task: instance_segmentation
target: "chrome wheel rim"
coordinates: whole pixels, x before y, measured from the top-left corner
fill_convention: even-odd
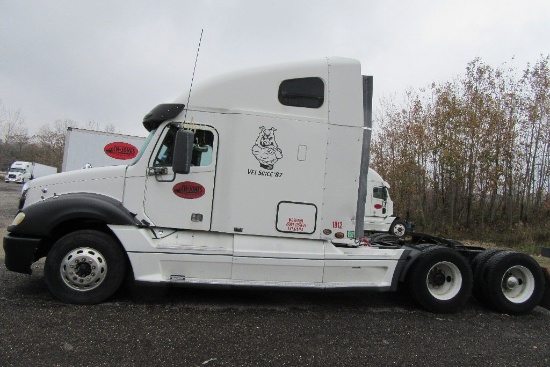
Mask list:
[[[535,287],[535,280],[533,274],[527,267],[517,265],[509,268],[504,274],[501,281],[501,287],[504,297],[511,302],[516,303],[522,303],[528,300],[533,295]]]
[[[73,289],[80,291],[89,291],[96,288],[104,282],[107,274],[107,264],[103,255],[98,251],[91,248],[83,247],[71,251],[64,257],[61,263],[60,270],[61,276],[66,285]]]
[[[449,300],[456,296],[459,292],[462,285],[462,276],[460,271],[456,265],[450,262],[445,261],[435,264],[429,271],[426,280],[428,290],[433,297],[439,300]]]
[[[396,224],[393,229],[393,234],[399,237],[403,236],[405,234],[406,230],[405,226],[402,224]]]

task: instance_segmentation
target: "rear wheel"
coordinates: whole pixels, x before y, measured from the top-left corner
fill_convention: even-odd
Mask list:
[[[505,251],[495,255],[486,263],[487,281],[487,300],[489,306],[500,312],[514,314],[520,314],[528,312],[535,308],[541,301],[544,291],[544,276],[540,267],[536,261],[528,255],[514,252]]]
[[[443,313],[450,313],[455,312],[462,308],[469,297],[473,283],[471,270],[465,259],[457,252],[441,246],[429,246],[423,249],[423,252],[412,267],[408,275],[408,288],[416,302],[426,309],[432,312]]]
[[[53,295],[64,302],[82,304],[95,304],[103,301],[115,293],[120,286],[124,278],[126,270],[126,262],[124,254],[120,246],[112,237],[105,233],[93,230],[82,230],[68,234],[56,242],[46,258],[44,270],[46,283]]]

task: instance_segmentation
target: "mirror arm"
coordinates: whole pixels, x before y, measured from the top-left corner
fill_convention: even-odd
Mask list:
[[[167,167],[148,167],[148,175],[151,176],[164,175],[168,173],[168,171]]]
[[[159,176],[167,175],[168,173],[168,168],[166,167],[148,167],[148,175],[150,176],[154,176],[157,182],[171,182],[175,181],[176,175],[176,173],[173,173],[173,177],[169,180],[159,179]]]

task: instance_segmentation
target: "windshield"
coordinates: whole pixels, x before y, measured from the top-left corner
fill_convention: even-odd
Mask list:
[[[137,155],[130,165],[134,165],[135,164],[139,161],[143,154],[143,153],[152,139],[155,133],[156,133],[156,129],[152,129],[154,130],[151,130],[148,136],[140,148],[139,151],[138,155]]]
[[[25,172],[25,169],[17,168],[11,168],[9,172],[21,172],[21,173]]]

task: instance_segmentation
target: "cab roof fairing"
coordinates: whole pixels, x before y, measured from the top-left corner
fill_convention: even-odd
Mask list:
[[[174,100],[175,105],[189,102],[188,110],[240,111],[247,111],[259,113],[302,116],[306,118],[310,118],[327,120],[329,115],[330,92],[329,87],[329,79],[335,80],[338,76],[338,70],[343,67],[349,69],[349,65],[353,65],[360,71],[360,61],[346,58],[332,57],[299,62],[281,64],[252,68],[234,72],[211,78],[195,86],[191,92],[191,96],[186,92]],[[308,77],[319,77],[325,82],[325,101],[320,108],[306,108],[286,106],[281,104],[278,99],[278,93],[281,82],[290,79],[304,78]]]

